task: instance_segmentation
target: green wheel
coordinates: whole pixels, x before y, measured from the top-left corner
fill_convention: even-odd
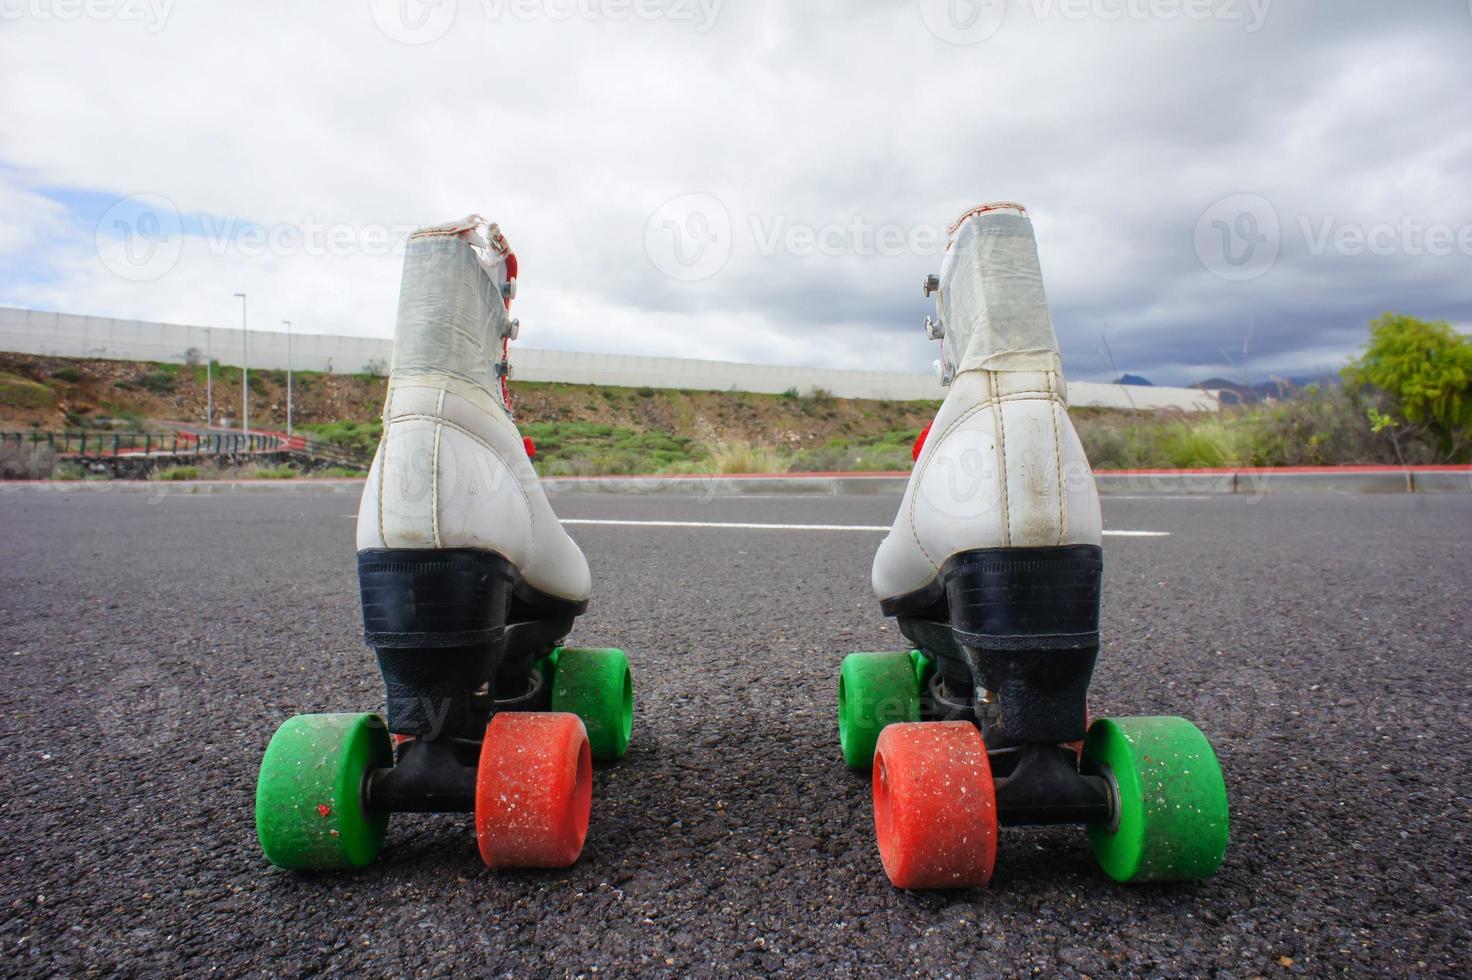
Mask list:
[[[580,716],[586,728],[593,758],[604,761],[620,759],[626,752],[631,736],[633,717],[633,686],[631,672],[626,654],[618,649],[559,648],[548,659],[553,667],[551,710],[555,712],[569,712]]]
[[[893,723],[919,721],[921,716],[921,694],[924,676],[930,668],[930,661],[919,651],[908,652],[853,653],[845,657],[841,667],[838,696],[839,738],[845,762],[850,768],[859,770],[871,767],[879,734],[885,726]]]
[[[1084,744],[1080,770],[1109,779],[1116,795],[1116,814],[1109,824],[1091,824],[1086,831],[1096,859],[1111,878],[1123,882],[1179,881],[1206,878],[1213,874],[1222,863],[1228,839],[1229,819],[1226,789],[1217,758],[1204,734],[1194,724],[1180,717],[1128,717],[1098,719],[1090,726]]]
[[[321,870],[359,867],[372,862],[382,844],[389,820],[387,814],[364,813],[362,788],[369,771],[392,765],[391,742],[383,720],[375,714],[300,714],[285,721],[270,741],[261,766],[256,795],[256,824],[259,840],[267,858],[278,867],[301,870]]]

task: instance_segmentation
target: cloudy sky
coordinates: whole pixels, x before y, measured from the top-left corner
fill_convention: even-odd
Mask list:
[[[1391,309],[1472,327],[1472,4],[1467,0],[802,0],[350,0],[340,3],[179,0],[0,0],[0,304],[216,326],[239,324],[238,290],[249,292],[251,328],[390,336],[406,230],[479,211],[499,221],[520,256],[522,341],[526,346],[876,369],[927,369],[937,350],[923,335],[922,275],[938,268],[945,227],[960,210],[987,199],[1021,200],[1034,213],[1053,312],[1070,377],[1100,381],[1125,370],[1164,383],[1330,371],[1356,350],[1372,317]]]

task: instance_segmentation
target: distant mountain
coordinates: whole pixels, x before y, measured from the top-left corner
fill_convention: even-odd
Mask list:
[[[1216,376],[1191,386],[1218,391],[1222,405],[1248,404],[1260,402],[1268,399],[1281,400],[1292,398],[1299,391],[1311,385],[1338,385],[1341,377],[1336,373],[1311,376],[1294,376],[1246,385]]]
[[[1119,385],[1146,386],[1153,386],[1152,382],[1145,378],[1127,373],[1116,379],[1113,383]]]

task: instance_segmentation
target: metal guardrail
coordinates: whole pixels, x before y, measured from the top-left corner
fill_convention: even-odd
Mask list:
[[[100,456],[117,456],[137,454],[156,455],[195,455],[202,451],[198,437],[185,432],[124,432],[120,431],[74,432],[0,432],[0,447],[13,446],[17,448],[46,446],[61,455]],[[265,449],[263,437],[241,435],[236,437]]]
[[[299,436],[288,437],[283,434],[268,433],[108,431],[86,432],[29,431],[25,432],[0,432],[0,449],[11,446],[18,448],[47,446],[59,455],[87,457],[120,457],[132,455],[161,456],[230,456],[249,453],[292,452],[353,466],[366,466],[367,460],[362,456],[332,444]]]

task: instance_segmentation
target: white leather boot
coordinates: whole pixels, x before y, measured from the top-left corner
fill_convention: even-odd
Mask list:
[[[515,288],[515,259],[497,227],[478,216],[418,231],[408,238],[382,438],[364,488],[358,517],[357,541],[366,641],[377,649],[389,691],[390,730],[421,735],[451,729],[477,733],[486,724],[484,706],[467,704],[465,688],[479,689],[486,655],[503,660],[501,651],[467,657],[458,667],[446,667],[453,658],[425,656],[424,649],[475,650],[505,645],[506,628],[535,624],[539,642],[525,646],[543,653],[568,632],[592,592],[588,564],[551,509],[511,416],[504,386],[507,342],[517,331],[507,307]],[[524,645],[513,644],[499,674],[524,673],[528,664],[511,663]]]
[[[357,527],[358,566],[365,639],[375,650],[386,689],[387,713],[302,714],[284,721],[266,749],[257,783],[256,827],[265,856],[281,868],[317,870],[356,868],[374,859],[394,813],[473,812],[478,850],[489,867],[570,867],[581,853],[589,827],[593,759],[616,760],[628,749],[633,717],[633,678],[622,650],[565,648],[559,645],[589,601],[590,579],[586,560],[553,515],[511,417],[505,387],[507,343],[517,331],[506,310],[515,291],[516,259],[495,225],[475,215],[464,221],[420,230],[408,240],[381,441],[362,496]]]
[[[925,294],[936,293],[937,318],[926,323],[932,337],[943,339],[942,379],[951,388],[924,440],[892,530],[879,547],[871,581],[885,614],[899,617],[902,629],[918,646],[939,650],[941,686],[935,693],[962,712],[970,701],[987,704],[988,741],[1066,742],[1083,736],[1086,712],[1084,700],[1098,645],[1099,586],[1102,569],[1100,506],[1089,466],[1067,412],[1066,387],[1043,286],[1031,221],[1020,204],[991,204],[968,211],[953,225],[941,273],[926,279]]]
[[[845,761],[853,768],[871,766],[876,840],[887,877],[901,889],[985,886],[995,865],[1000,825],[1084,824],[1099,863],[1118,881],[1187,880],[1212,875],[1224,856],[1229,822],[1225,785],[1210,745],[1199,730],[1182,718],[1100,718],[1089,724],[1087,693],[1098,652],[1102,565],[1100,508],[1091,473],[1066,411],[1066,394],[1030,221],[1021,205],[995,203],[968,211],[953,225],[941,273],[926,279],[926,293],[937,292],[938,321],[929,321],[931,336],[944,339],[942,376],[952,387],[920,448],[895,524],[876,555],[871,578],[884,612],[896,618],[913,651],[852,653],[843,661],[838,688],[839,735]]]

